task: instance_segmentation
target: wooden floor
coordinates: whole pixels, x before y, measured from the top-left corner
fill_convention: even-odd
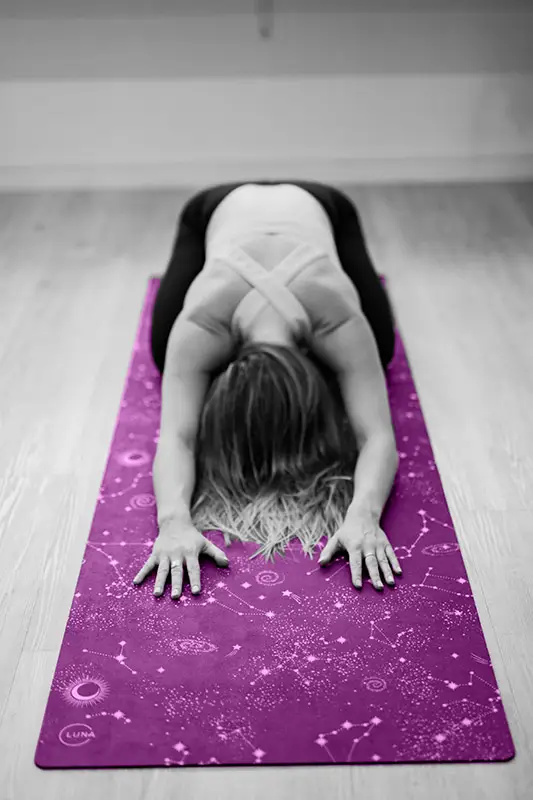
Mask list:
[[[64,192],[0,195],[0,656],[0,799],[123,798],[211,797],[215,800],[296,800],[339,800],[352,797],[448,800],[531,798],[533,789],[533,185],[367,187],[348,190],[359,207],[377,268],[386,278],[413,375],[517,749],[515,761],[498,764],[440,764],[356,766],[123,770],[43,772],[33,765],[34,752],[110,444],[148,277],[165,269],[180,207],[192,191]]]

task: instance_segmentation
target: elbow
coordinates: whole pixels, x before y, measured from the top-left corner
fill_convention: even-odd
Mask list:
[[[384,440],[385,442],[385,446],[390,453],[391,460],[395,463],[397,469],[398,468],[400,459],[395,437],[394,432],[387,434]]]
[[[366,445],[370,443],[387,448],[395,452],[398,456],[395,434],[393,429],[386,428],[384,429],[381,428],[378,430],[368,432],[364,435],[359,437],[361,446]]]
[[[385,453],[392,463],[396,464],[396,469],[398,468],[400,460],[395,438],[394,431],[387,431],[384,432],[374,433],[366,437],[361,443],[361,447],[370,447],[378,449]]]

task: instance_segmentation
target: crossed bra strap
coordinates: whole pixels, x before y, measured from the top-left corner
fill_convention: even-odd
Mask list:
[[[288,323],[296,336],[306,339],[311,334],[311,321],[305,308],[286,285],[315,261],[325,258],[325,253],[315,246],[307,243],[300,243],[275,267],[269,272],[238,245],[229,246],[217,253],[217,260],[221,260],[236,271],[252,288],[244,297],[235,310],[231,325],[234,332],[248,328],[264,308],[269,302]]]

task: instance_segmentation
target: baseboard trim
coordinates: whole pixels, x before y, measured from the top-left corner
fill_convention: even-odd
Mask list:
[[[198,159],[165,164],[99,165],[54,165],[34,167],[0,166],[0,191],[60,189],[135,189],[198,185],[229,181],[264,179],[306,179],[345,184],[430,183],[501,181],[507,180],[524,181],[533,179],[533,153],[529,154],[484,156],[473,158],[393,158],[291,159],[273,161],[259,157],[243,161]]]

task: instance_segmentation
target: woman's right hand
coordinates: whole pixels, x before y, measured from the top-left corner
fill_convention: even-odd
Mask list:
[[[167,522],[160,527],[159,534],[155,541],[151,555],[132,582],[137,585],[141,583],[157,564],[158,566],[154,591],[154,595],[159,596],[163,594],[169,571],[171,576],[171,599],[179,599],[182,593],[184,565],[186,566],[192,593],[197,594],[201,591],[199,557],[201,553],[205,553],[214,559],[217,565],[221,567],[228,567],[229,561],[226,554],[198,531],[191,522],[180,522],[173,520]]]

